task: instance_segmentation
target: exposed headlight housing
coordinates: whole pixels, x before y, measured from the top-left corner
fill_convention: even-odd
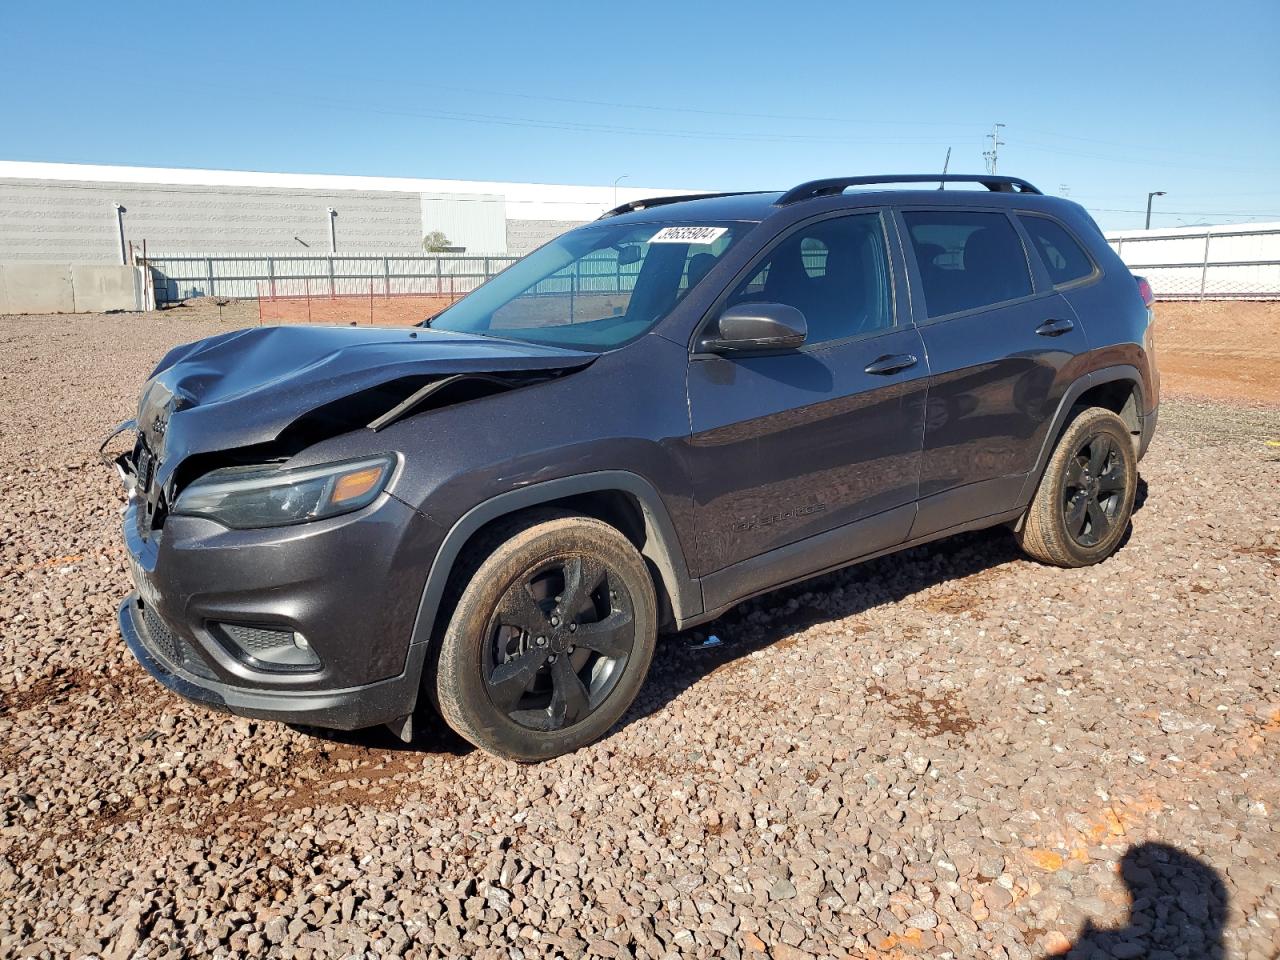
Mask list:
[[[191,483],[178,497],[170,513],[206,517],[230,528],[243,529],[290,525],[352,512],[369,504],[381,493],[391,476],[396,462],[394,455],[287,470],[272,466],[229,467],[212,471]]]

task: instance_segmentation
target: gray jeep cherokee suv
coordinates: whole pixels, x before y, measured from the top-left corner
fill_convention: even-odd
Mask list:
[[[120,626],[133,653],[160,682],[183,696],[236,714],[346,729],[386,723],[406,738],[430,701],[454,730],[486,751],[531,762],[578,748],[607,732],[641,689],[659,630],[680,630],[716,617],[750,596],[873,556],[971,529],[1007,524],[1031,557],[1063,567],[1097,563],[1118,547],[1130,519],[1140,459],[1155,429],[1159,383],[1152,356],[1150,291],[1130,274],[1083,209],[1011,177],[915,175],[818,180],[786,192],[659,198],[625,205],[550,242],[419,328],[286,327],[239,330],[171,350],[144,385],[135,420],[136,445],[114,460],[130,493],[123,526],[136,590],[120,606]],[[944,180],[987,188],[940,191]]]

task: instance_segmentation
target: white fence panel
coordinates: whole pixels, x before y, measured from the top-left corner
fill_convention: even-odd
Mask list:
[[[1108,241],[1134,273],[1146,276],[1158,299],[1280,299],[1280,224],[1254,224],[1168,230],[1114,232],[1107,235]]]

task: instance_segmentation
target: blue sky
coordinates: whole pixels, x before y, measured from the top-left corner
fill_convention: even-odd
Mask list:
[[[1147,191],[1157,190],[1155,226],[1280,218],[1280,4],[1276,0],[1142,3],[776,3],[365,3],[11,3],[0,36],[0,159],[605,184],[686,186],[711,189],[782,188],[819,175],[938,170],[950,145],[952,172],[979,172],[992,123],[1005,123],[999,169],[1086,204],[1106,228],[1141,226]]]

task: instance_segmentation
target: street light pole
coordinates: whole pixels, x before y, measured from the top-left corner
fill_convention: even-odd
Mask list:
[[[1145,229],[1150,229],[1152,210],[1152,203],[1153,197],[1166,195],[1166,191],[1154,191],[1148,193],[1146,210]]]
[[[622,179],[626,179],[630,176],[625,174],[616,178],[613,184],[613,207],[617,207],[617,203],[618,185]]]

